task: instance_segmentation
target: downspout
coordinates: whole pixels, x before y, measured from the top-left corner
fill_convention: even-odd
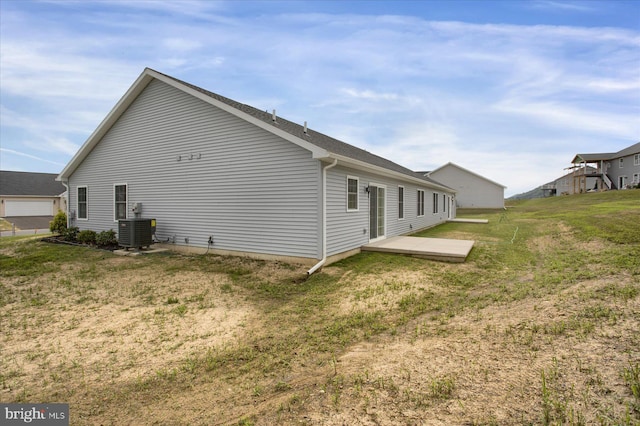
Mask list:
[[[67,193],[66,201],[66,205],[65,212],[67,220],[67,227],[68,229],[71,225],[70,220],[70,213],[69,209],[70,205],[69,201],[70,195],[70,188],[69,190],[68,180],[64,181],[61,180],[61,182],[66,189],[66,195]]]
[[[322,235],[323,257],[317,264],[307,271],[307,275],[309,276],[315,272],[323,266],[326,261],[327,257],[327,200],[326,202],[327,197],[326,182],[327,170],[337,165],[338,159],[334,159],[334,162],[324,167],[322,171]]]

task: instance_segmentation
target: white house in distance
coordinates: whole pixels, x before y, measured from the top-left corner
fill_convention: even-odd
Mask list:
[[[61,183],[56,181],[57,174],[29,172],[7,171],[0,171],[0,217],[46,217],[53,216],[60,210],[66,210],[66,199],[65,188]]]
[[[427,176],[457,191],[455,196],[456,206],[460,208],[482,208],[493,209],[504,208],[504,191],[507,187],[502,185],[453,163],[450,162],[430,172],[425,173]]]
[[[166,243],[223,254],[239,254],[265,258],[284,258],[313,265],[311,270],[333,260],[358,252],[363,245],[392,236],[407,234],[442,223],[456,215],[450,204],[457,191],[443,184],[388,160],[278,116],[224,97],[148,68],[142,73],[58,176],[69,192],[69,218],[72,225],[96,231],[118,229],[118,220],[133,218],[135,214],[156,220],[156,238]]]

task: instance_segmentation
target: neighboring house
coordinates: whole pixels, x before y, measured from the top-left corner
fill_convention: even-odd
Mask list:
[[[57,174],[7,171],[0,171],[0,217],[43,216],[54,216],[60,210],[66,210],[65,188],[60,182],[56,181]]]
[[[450,162],[430,172],[425,173],[427,176],[457,191],[455,197],[457,208],[504,208],[504,191],[506,187],[489,179],[455,164]]]
[[[544,192],[545,196],[552,196],[569,195],[587,191],[597,190],[599,181],[596,175],[597,171],[596,168],[589,166],[585,166],[585,168],[581,174],[579,179],[576,179],[575,170],[553,181],[541,186],[541,188]]]
[[[141,216],[157,220],[156,236],[160,241],[222,253],[243,254],[267,258],[274,256],[292,258],[319,267],[328,256],[332,260],[360,251],[360,246],[386,237],[410,233],[439,224],[456,215],[451,202],[455,193],[451,188],[390,161],[280,117],[232,100],[147,68],[142,73],[58,176],[69,190],[69,215],[71,223],[79,228],[100,231],[118,228],[118,219],[134,217],[133,206],[141,207]]]
[[[591,189],[585,178],[594,178],[596,182],[596,189],[601,190],[623,189],[640,184],[640,142],[614,153],[576,154],[573,160],[572,185],[575,189],[572,193],[578,193],[585,192]]]

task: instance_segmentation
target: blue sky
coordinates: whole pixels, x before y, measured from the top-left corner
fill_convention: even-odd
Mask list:
[[[431,170],[451,161],[507,186],[506,196],[526,191],[563,175],[575,153],[615,152],[640,140],[640,1],[191,1],[43,1],[1,0],[0,5],[0,169],[59,173],[146,66],[209,90],[298,122],[416,170]]]

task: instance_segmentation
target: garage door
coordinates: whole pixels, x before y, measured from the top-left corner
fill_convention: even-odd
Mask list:
[[[33,201],[25,201],[5,200],[5,216],[9,217],[18,216],[53,216],[53,203],[51,200],[41,201],[31,200]]]

